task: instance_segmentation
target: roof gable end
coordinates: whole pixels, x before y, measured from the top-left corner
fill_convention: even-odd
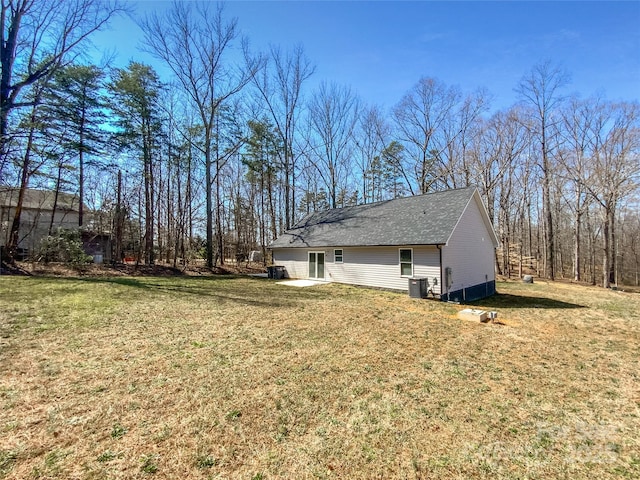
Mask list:
[[[472,196],[469,200],[462,213],[464,213],[473,200],[478,208],[484,225],[489,235],[494,248],[497,248],[499,244],[499,241],[492,224],[485,205],[476,187]],[[457,221],[455,226],[451,232],[451,234],[447,240],[447,244],[448,243],[462,219],[462,214],[461,214]]]

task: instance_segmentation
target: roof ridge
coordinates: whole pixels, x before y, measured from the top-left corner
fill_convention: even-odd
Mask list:
[[[478,186],[472,185],[472,186],[453,188],[454,189],[441,190],[406,196],[393,198],[385,200],[380,200],[375,202],[358,204],[356,205],[348,205],[341,207],[336,207],[323,210],[318,210],[311,212],[303,217],[303,218],[292,227],[293,229],[297,225],[302,223],[306,220],[311,218],[317,214],[328,212],[341,211],[347,209],[356,209],[364,207],[372,207],[378,205],[387,204],[391,202],[413,199],[434,195],[456,192],[466,190],[476,190]]]
[[[457,222],[477,190],[475,186],[432,192],[376,202],[318,211],[309,214],[272,242],[272,247],[299,246],[336,246],[418,244],[445,244]]]

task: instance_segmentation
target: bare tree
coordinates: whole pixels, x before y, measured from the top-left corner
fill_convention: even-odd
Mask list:
[[[44,161],[41,156],[38,160],[37,150],[38,150],[37,144],[38,134],[41,130],[42,119],[39,117],[40,109],[40,99],[42,96],[45,82],[38,82],[32,93],[35,97],[31,103],[31,108],[29,113],[24,116],[20,123],[20,128],[26,130],[22,145],[22,156],[15,156],[18,164],[19,182],[19,190],[13,219],[10,230],[6,248],[10,259],[15,258],[20,240],[20,228],[22,213],[26,193],[31,177],[43,166]]]
[[[531,107],[536,120],[535,131],[540,143],[540,160],[538,165],[542,174],[542,194],[544,221],[545,276],[550,279],[555,279],[554,231],[553,216],[551,204],[551,178],[553,174],[552,148],[552,131],[557,125],[558,119],[556,114],[563,100],[560,90],[568,84],[569,79],[567,74],[561,69],[547,61],[537,65],[527,74],[522,78],[516,90],[525,103]]]
[[[33,94],[26,99],[23,93],[36,83],[51,78],[55,71],[73,60],[79,53],[78,47],[94,32],[103,28],[114,15],[124,10],[118,1],[84,0],[56,1],[42,0],[2,0],[0,14],[0,61],[2,68],[0,76],[0,183],[3,182],[9,144],[12,137],[10,115],[14,110],[33,106],[37,99]]]
[[[623,245],[625,249],[625,258],[630,260],[621,263],[624,270],[623,272],[624,278],[628,284],[632,284],[636,286],[640,286],[640,209],[637,208],[638,204],[638,199],[636,198],[635,208],[631,208],[624,214],[622,222],[626,233],[626,238],[623,238]]]
[[[252,80],[260,65],[260,61],[250,56],[247,41],[242,38],[241,47],[246,62],[239,68],[227,58],[239,36],[236,17],[225,22],[223,4],[215,4],[174,1],[172,8],[163,14],[154,13],[146,18],[141,24],[144,34],[145,49],[161,60],[170,68],[198,115],[203,129],[203,144],[198,146],[202,151],[205,161],[206,212],[206,258],[208,267],[214,267],[213,226],[215,213],[218,239],[217,257],[224,263],[219,198],[215,210],[213,203],[213,187],[221,184],[216,180],[220,163],[216,156],[218,117],[221,106],[240,91]]]
[[[595,135],[595,149],[592,158],[594,173],[594,181],[586,185],[592,195],[602,208],[603,261],[602,265],[603,287],[607,288],[616,282],[617,259],[616,250],[616,224],[617,210],[621,202],[629,195],[637,190],[640,184],[640,104],[636,102],[625,102],[616,104],[606,104],[600,110],[594,125]]]
[[[409,185],[412,194],[429,192],[439,179],[436,169],[436,165],[442,146],[447,144],[441,140],[445,125],[455,110],[456,105],[460,99],[460,91],[456,88],[447,86],[442,82],[433,78],[423,77],[402,99],[393,110],[393,116],[400,138],[413,162],[413,172],[416,185]]]
[[[316,159],[314,163],[317,172],[327,189],[331,208],[336,208],[338,204],[338,195],[341,186],[346,187],[351,170],[349,164],[351,157],[353,134],[359,111],[359,101],[350,88],[338,86],[337,84],[327,84],[323,82],[315,93],[310,104],[310,118],[312,129],[316,139]]]
[[[562,113],[563,125],[561,130],[564,138],[564,147],[559,153],[558,158],[563,169],[563,175],[569,183],[568,195],[572,197],[565,200],[573,216],[573,278],[577,281],[582,280],[582,260],[583,254],[581,250],[582,240],[583,219],[588,210],[593,198],[587,186],[592,184],[594,175],[592,157],[595,152],[596,131],[594,131],[597,116],[602,107],[602,100],[598,98],[583,100],[573,96],[566,103]]]
[[[0,63],[2,67],[0,75],[0,184],[5,183],[5,169],[9,160],[10,144],[21,128],[19,124],[12,125],[11,114],[24,108],[31,107],[31,118],[34,119],[44,91],[48,82],[59,69],[73,60],[78,51],[78,46],[94,32],[104,27],[112,16],[123,10],[117,2],[101,2],[97,0],[78,0],[70,2],[51,2],[44,0],[1,0],[0,5]],[[19,177],[20,189],[7,249],[11,257],[16,253],[18,234],[24,198],[33,170],[30,164],[33,127],[25,136],[29,138],[26,151],[16,157],[21,157]]]
[[[365,109],[359,119],[355,133],[356,159],[361,177],[361,196],[363,203],[373,202],[380,199],[382,188],[382,167],[381,156],[390,136],[390,128],[378,106],[372,106]]]
[[[520,226],[522,198],[522,192],[519,187],[519,176],[523,159],[523,153],[529,145],[529,136],[520,119],[520,109],[512,108],[506,111],[498,112],[486,121],[480,122],[474,127],[476,131],[465,151],[463,174],[466,185],[473,184],[477,185],[484,200],[490,217],[494,223],[501,242],[502,259],[497,257],[499,272],[507,276],[511,275],[512,248],[520,248],[525,240],[517,237],[517,231]]]
[[[487,111],[490,97],[486,90],[480,89],[466,96],[454,109],[443,124],[441,144],[437,147],[439,153],[436,158],[440,172],[436,174],[441,180],[443,185],[452,188],[472,185],[472,180],[470,168],[468,164],[468,152],[473,141],[481,132],[482,114]]]
[[[295,194],[296,176],[296,161],[297,155],[294,149],[298,118],[300,113],[302,97],[302,88],[307,79],[315,72],[315,68],[306,57],[302,46],[298,45],[292,51],[285,54],[277,47],[271,47],[270,51],[269,60],[259,74],[255,76],[255,85],[269,112],[270,117],[274,124],[275,130],[283,147],[281,153],[284,178],[285,221],[284,228],[288,229],[294,223],[296,198]]]

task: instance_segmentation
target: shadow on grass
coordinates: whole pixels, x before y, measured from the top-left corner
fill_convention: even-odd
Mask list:
[[[88,283],[106,283],[120,285],[128,287],[144,289],[149,289],[151,288],[149,284],[140,281],[134,278],[116,278],[108,277],[110,278],[88,277],[90,278],[82,277],[78,277],[73,279],[76,280]]]
[[[31,273],[23,269],[19,265],[9,262],[5,262],[4,260],[0,262],[0,275],[12,275],[27,276],[31,276]]]
[[[295,306],[305,299],[318,296],[318,293],[304,292],[308,295],[298,295],[294,298],[289,298],[285,295],[272,295],[265,291],[268,286],[258,285],[254,288],[246,288],[247,284],[233,284],[248,277],[237,275],[221,275],[221,276],[165,278],[160,282],[142,280],[129,277],[79,277],[56,279],[96,284],[112,284],[138,290],[143,294],[166,293],[173,295],[189,295],[214,299],[223,302],[228,301],[248,306],[267,307],[288,307]],[[268,284],[273,284],[273,280],[256,278],[252,281]]]
[[[552,309],[568,309],[587,308],[586,306],[558,300],[544,297],[535,297],[510,294],[496,293],[495,295],[475,302],[470,302],[469,305],[473,306],[489,308],[529,308]]]

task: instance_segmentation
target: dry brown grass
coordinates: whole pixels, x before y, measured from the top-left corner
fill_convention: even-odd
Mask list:
[[[637,478],[640,474],[640,295],[562,284],[499,284],[500,295],[475,305],[496,310],[503,325],[473,323],[455,318],[461,306],[409,299],[407,295],[335,285],[301,289],[277,285],[272,281],[237,277],[60,279],[0,277],[0,478],[182,478],[276,479],[281,478]]]

